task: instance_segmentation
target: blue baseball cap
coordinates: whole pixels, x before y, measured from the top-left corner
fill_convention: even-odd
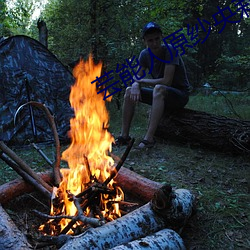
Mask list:
[[[144,26],[144,27],[142,31],[142,35],[143,39],[144,37],[149,30],[151,31],[152,30],[157,30],[162,33],[161,27],[156,23],[154,22],[150,22],[148,23]]]

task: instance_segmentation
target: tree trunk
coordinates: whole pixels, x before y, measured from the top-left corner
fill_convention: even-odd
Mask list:
[[[39,30],[39,42],[43,44],[47,49],[48,46],[48,30],[46,24],[43,20],[39,19],[38,19],[37,23],[37,27]]]
[[[32,249],[27,240],[24,236],[17,228],[13,222],[5,211],[0,204],[0,249],[11,250],[25,250]]]
[[[173,140],[186,143],[190,143],[192,145],[200,144],[208,148],[214,149],[225,152],[246,153],[250,153],[250,121],[246,121],[214,115],[203,112],[186,109],[184,109],[176,113],[169,115],[165,115],[162,119],[158,127],[155,136],[168,140]]]

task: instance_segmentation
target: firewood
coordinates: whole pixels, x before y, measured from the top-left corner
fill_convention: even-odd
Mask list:
[[[177,234],[174,230],[168,229],[163,229],[151,235],[150,235],[143,238],[120,245],[113,248],[110,250],[146,250],[144,249],[151,250],[167,250],[165,249],[172,250],[184,250],[186,249],[183,241],[179,234]]]
[[[142,202],[145,203],[149,202],[152,198],[154,194],[162,185],[161,183],[153,181],[139,174],[124,167],[122,167],[115,178],[114,179],[119,185],[125,193],[126,194],[127,193],[131,195]],[[125,199],[126,201],[126,196]]]
[[[21,179],[16,179],[12,181],[11,181],[0,186],[0,204],[5,204],[12,200],[13,199],[24,194],[25,193],[29,193],[34,191],[34,186],[33,186],[30,184]],[[53,177],[52,172],[45,172],[41,173],[37,173],[38,177],[44,181],[48,183],[51,183],[49,182],[53,181]]]
[[[173,190],[169,185],[165,185],[158,189],[155,193],[153,198],[151,201],[152,209],[161,216],[165,220],[167,227],[176,230],[181,231],[184,226],[189,218],[195,213],[196,207],[196,199],[194,195],[190,191],[186,189],[179,189]]]
[[[64,244],[61,250],[76,249],[108,249],[120,244],[126,243],[136,239],[140,237],[143,237],[153,232],[159,231],[161,229],[165,227],[165,223],[158,215],[154,213],[149,202],[143,206],[136,210],[126,215],[106,224],[101,227],[96,228],[92,228],[82,234],[71,239]]]
[[[116,176],[118,172],[121,168],[124,163],[124,162],[126,159],[134,143],[135,139],[133,138],[132,138],[123,155],[120,160],[116,166],[114,171],[112,171],[110,175],[104,182],[105,186],[106,185]]]
[[[183,189],[172,192],[171,188],[167,188],[167,192],[165,187],[164,187],[159,190],[160,194],[156,193],[152,201],[133,211],[132,212],[102,226],[97,228],[91,228],[84,233],[69,240],[63,246],[60,250],[77,249],[108,249],[116,246],[120,244],[124,244],[156,232],[167,227],[175,227],[182,226],[186,223],[187,219],[191,216],[195,198],[190,191]],[[178,225],[172,225],[177,221]]]
[[[3,153],[0,153],[0,158],[4,161],[22,177],[26,182],[30,184],[36,189],[40,192],[46,197],[49,199],[50,199],[51,195],[51,193],[38,182],[28,174],[14,162],[10,159]]]
[[[156,190],[163,185],[159,183],[146,178],[126,168],[122,167],[121,168],[114,180],[117,182],[124,192],[134,196],[136,198],[142,202],[145,203],[149,202],[152,198]],[[13,199],[25,193],[34,191],[34,189],[31,185],[20,179],[17,179],[5,184],[0,186],[0,204],[4,204]],[[43,180],[48,183],[53,182],[53,178],[52,173],[50,171],[38,174],[39,178]]]
[[[32,248],[25,237],[18,229],[9,216],[5,211],[0,204],[0,249],[11,250],[25,250],[32,249]]]

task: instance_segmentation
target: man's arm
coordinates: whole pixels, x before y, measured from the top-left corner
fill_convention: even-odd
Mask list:
[[[143,79],[136,81],[139,83],[141,83],[147,85],[155,86],[157,84],[162,84],[167,86],[171,86],[172,84],[173,79],[174,75],[175,69],[176,66],[172,64],[166,64],[165,67],[164,72],[164,76],[163,78],[153,79]]]
[[[130,98],[134,101],[136,102],[139,101],[140,97],[140,83],[134,76],[135,81],[132,85],[131,87]],[[143,76],[144,72],[147,69],[143,67],[140,67],[140,69],[137,75],[140,77]]]

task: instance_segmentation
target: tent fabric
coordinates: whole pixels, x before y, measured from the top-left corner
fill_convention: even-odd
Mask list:
[[[11,144],[23,144],[29,142],[45,142],[53,139],[53,134],[47,118],[44,112],[35,107],[27,105],[20,110],[17,115],[14,124],[14,119],[16,112],[20,106],[30,101],[35,101],[43,104],[49,109],[55,120],[60,141],[67,140],[67,132],[70,127],[70,119],[74,114],[69,102],[70,87],[74,82],[74,78],[71,73],[46,47],[36,40],[29,37],[20,35],[21,36],[15,36],[0,40],[0,139]]]

